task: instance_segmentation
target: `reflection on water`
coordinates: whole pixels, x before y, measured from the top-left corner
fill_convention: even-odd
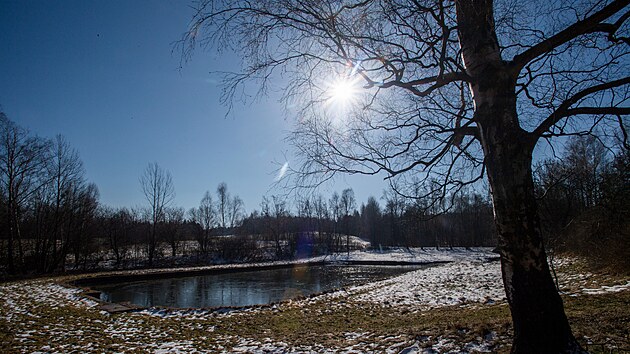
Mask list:
[[[128,302],[145,307],[156,306],[164,306],[184,308],[195,307],[212,307],[245,306],[260,304],[267,304],[304,295],[308,295],[383,278],[418,269],[420,266],[375,266],[371,265],[347,266],[329,265],[325,266],[299,266],[275,269],[161,279],[148,281],[102,285],[94,288],[101,291],[101,299],[110,302]]]

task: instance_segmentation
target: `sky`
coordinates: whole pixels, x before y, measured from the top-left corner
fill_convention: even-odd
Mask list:
[[[174,42],[181,38],[193,14],[190,0],[114,0],[14,1],[0,0],[0,108],[9,118],[35,135],[51,138],[60,133],[78,151],[85,167],[87,180],[98,185],[101,203],[116,207],[133,207],[145,204],[138,178],[149,163],[156,162],[172,174],[176,193],[174,205],[189,208],[197,206],[206,190],[214,192],[219,183],[226,182],[230,193],[242,197],[247,212],[258,209],[263,196],[284,192],[272,188],[279,169],[285,162],[291,165],[292,148],[283,139],[291,129],[293,117],[285,115],[276,96],[265,97],[247,106],[236,106],[230,115],[219,101],[221,90],[218,71],[238,70],[238,58],[233,54],[220,54],[212,50],[197,50],[191,60],[182,66],[179,54],[174,50]],[[334,184],[325,185],[320,192],[327,197],[333,192],[352,187],[359,205],[370,196],[380,197],[385,186],[382,177],[355,176],[336,179]]]

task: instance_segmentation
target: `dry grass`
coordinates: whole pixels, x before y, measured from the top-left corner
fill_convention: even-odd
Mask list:
[[[229,315],[217,314],[175,316],[164,318],[141,313],[107,314],[91,306],[79,306],[75,301],[62,297],[40,301],[28,296],[28,291],[39,284],[50,284],[50,280],[32,280],[0,288],[0,353],[43,351],[112,351],[141,352],[158,349],[160,343],[173,342],[183,344],[183,349],[190,348],[211,351],[229,351],[247,340],[255,345],[284,343],[284,348],[309,348],[313,350],[352,348],[361,351],[381,352],[388,349],[416,344],[425,347],[446,339],[456,343],[486,343],[492,352],[509,352],[512,333],[509,310],[506,304],[450,306],[427,310],[406,306],[385,307],[358,301],[349,296],[326,297],[283,303],[275,307],[236,312]],[[630,320],[630,291],[592,295],[572,296],[571,288],[564,297],[566,311],[575,334],[581,344],[593,352],[605,352],[630,350],[628,327]],[[624,281],[616,275],[589,273],[579,261],[561,264],[562,282],[583,286],[593,287]],[[10,303],[6,292],[10,289],[25,294],[12,294]]]

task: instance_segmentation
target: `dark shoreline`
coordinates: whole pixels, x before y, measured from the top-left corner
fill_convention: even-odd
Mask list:
[[[86,274],[87,276],[83,277],[67,282],[70,285],[80,287],[88,287],[92,285],[98,285],[117,282],[122,282],[139,281],[160,279],[172,277],[183,277],[220,274],[242,272],[266,270],[305,266],[342,265],[364,265],[387,266],[405,266],[443,264],[450,263],[451,261],[406,262],[404,261],[364,261],[342,260],[340,261],[325,261],[285,263],[281,264],[264,264],[258,265],[254,264],[243,266],[236,264],[224,266],[210,266],[206,268],[194,269],[174,269],[167,271],[162,271],[159,269],[148,270],[142,273],[132,273],[138,270],[127,271],[131,274],[111,274],[99,275],[98,273]]]

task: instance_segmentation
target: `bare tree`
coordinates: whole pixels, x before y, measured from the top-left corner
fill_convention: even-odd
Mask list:
[[[350,217],[356,209],[356,201],[354,196],[354,192],[351,188],[347,188],[342,191],[340,200],[341,214],[342,214],[344,230],[343,230],[346,236],[346,250],[349,257],[350,251]]]
[[[45,185],[48,181],[45,174],[45,166],[48,156],[49,142],[40,138],[30,136],[29,132],[8,119],[4,113],[0,111],[0,176],[1,188],[5,195],[6,206],[5,215],[8,230],[7,235],[7,263],[9,273],[14,274],[24,259],[24,251],[22,246],[21,227],[22,213],[29,199]],[[15,256],[17,246],[17,262]]]
[[[309,219],[312,217],[313,213],[313,208],[311,199],[307,196],[301,196],[296,200],[297,212],[297,216],[301,218],[304,218]]]
[[[165,209],[165,218],[164,239],[167,241],[171,248],[171,255],[173,259],[177,256],[177,252],[180,247],[180,244],[182,240],[182,232],[181,228],[183,224],[185,211],[183,207],[170,207]]]
[[[231,228],[238,226],[238,225],[242,219],[244,210],[244,204],[241,198],[237,196],[231,197],[226,182],[221,182],[217,188],[217,202],[216,208],[218,216],[219,225],[225,233],[228,227]]]
[[[95,224],[95,218],[98,206],[99,192],[97,186],[93,183],[75,183],[69,192],[72,196],[71,201],[65,205],[72,210],[68,213],[72,216],[68,218],[66,227],[68,228],[64,243],[64,248],[61,255],[61,266],[64,270],[65,257],[65,253],[67,249],[71,250],[74,256],[74,266],[77,270],[80,266],[83,270],[87,269],[89,258],[96,250],[98,246],[93,236]]]
[[[131,243],[131,232],[133,225],[136,221],[133,214],[126,208],[114,209],[102,206],[100,209],[101,228],[106,235],[108,240],[109,246],[113,253],[116,261],[115,266],[120,267],[128,254]]]
[[[227,185],[224,181],[218,185],[216,193],[217,193],[217,210],[219,225],[224,233],[228,225],[229,220],[230,200],[230,196],[227,189]]]
[[[383,191],[382,199],[384,200],[385,204],[383,212],[386,217],[386,222],[389,226],[390,242],[394,242],[395,244],[408,246],[407,242],[403,239],[403,232],[401,223],[402,221],[403,214],[406,208],[406,200],[392,188]]]
[[[314,214],[317,220],[317,225],[316,227],[319,237],[322,237],[324,232],[324,224],[330,219],[329,214],[325,199],[320,193],[313,198],[313,203]]]
[[[50,204],[50,215],[47,222],[50,229],[47,236],[42,240],[43,244],[39,253],[40,270],[47,272],[53,270],[65,261],[66,255],[71,245],[70,232],[74,223],[79,221],[74,218],[80,216],[76,213],[75,204],[92,193],[87,192],[88,187],[85,180],[85,171],[77,150],[72,148],[66,139],[58,134],[52,142],[49,156],[46,165],[48,199]]]
[[[328,236],[327,240],[328,248],[331,252],[334,248],[334,251],[339,251],[340,247],[340,238],[338,232],[338,224],[341,219],[341,213],[340,198],[339,194],[335,191],[331,196],[328,201],[329,207],[329,214],[333,222],[333,228],[332,233]]]
[[[202,199],[198,208],[191,210],[192,214],[193,220],[201,225],[202,232],[198,240],[200,251],[204,254],[209,251],[210,239],[210,234],[216,223],[216,212],[213,200],[209,191],[206,191]]]
[[[398,193],[413,196],[407,189],[423,181],[440,181],[426,195],[450,195],[486,177],[491,188],[504,284],[515,328],[513,352],[547,352],[582,351],[572,333],[551,276],[541,235],[532,178],[532,155],[537,143],[559,136],[594,133],[613,136],[616,128],[627,142],[627,134],[623,123],[630,111],[628,103],[630,80],[628,74],[628,0],[529,1],[521,3],[487,0],[435,0],[425,1],[387,0],[309,1],[273,0],[250,1],[205,0],[198,3],[197,14],[182,42],[185,58],[199,44],[231,48],[243,54],[243,71],[226,77],[225,101],[232,102],[248,80],[259,80],[262,94],[276,82],[288,82],[284,97],[288,107],[302,103],[298,125],[293,139],[302,160],[297,186],[312,185],[340,173],[361,174],[387,173],[401,188]],[[357,102],[341,114],[331,109],[331,82],[343,80],[346,87],[360,81],[365,94],[357,95]]]
[[[313,197],[309,195],[299,196],[295,201],[297,212],[297,217],[301,219],[302,226],[300,232],[305,234],[309,237],[313,237],[316,230],[317,225],[316,224],[317,222],[314,217],[315,215],[315,199],[310,199]]]
[[[229,210],[229,224],[231,228],[238,227],[241,222],[243,218],[244,210],[244,203],[239,196],[234,196],[229,202],[230,209]]]
[[[374,197],[370,196],[365,204],[361,206],[362,232],[363,236],[370,240],[371,247],[375,249],[380,248],[383,244],[383,232],[380,230],[382,221],[381,208],[377,201]]]
[[[567,148],[567,153],[565,158],[571,174],[570,181],[572,192],[576,195],[581,207],[586,208],[594,206],[598,201],[600,196],[599,185],[601,173],[606,164],[606,157],[607,151],[604,145],[593,136],[579,136],[571,138]]]
[[[287,219],[289,213],[286,207],[286,200],[279,196],[273,195],[270,199],[264,196],[261,203],[261,211],[264,218],[264,228],[266,233],[268,233],[275,245],[275,253],[276,259],[281,259],[285,257],[285,253],[282,241],[282,236],[287,233]]]
[[[174,186],[170,172],[163,169],[155,162],[149,164],[145,169],[140,179],[141,187],[149,208],[148,211],[151,224],[147,248],[149,266],[153,265],[157,243],[157,230],[159,223],[165,221],[165,209],[173,201],[175,194]]]

